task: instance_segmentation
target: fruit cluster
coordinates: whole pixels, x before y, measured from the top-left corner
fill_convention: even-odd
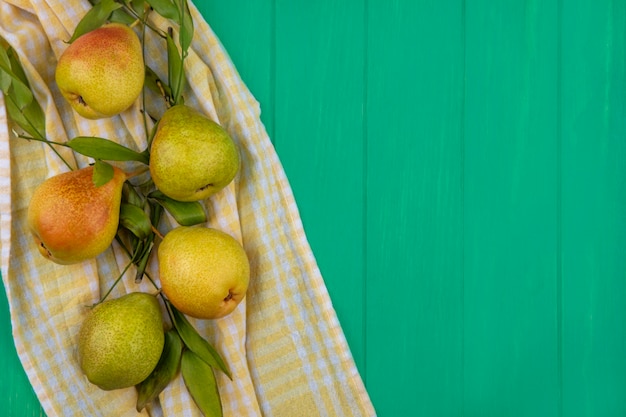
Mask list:
[[[246,295],[250,276],[249,260],[240,242],[225,232],[206,226],[207,219],[201,202],[229,185],[238,173],[241,162],[238,147],[223,127],[183,101],[185,78],[182,64],[193,37],[193,24],[186,1],[177,0],[156,0],[134,1],[103,0],[96,4],[77,26],[68,46],[58,60],[54,78],[58,89],[77,114],[88,119],[108,118],[133,110],[145,88],[151,87],[162,94],[166,109],[160,116],[148,115],[145,108],[140,109],[144,117],[151,117],[155,127],[147,135],[148,146],[142,153],[123,146],[108,138],[78,137],[62,143],[49,141],[45,136],[43,112],[30,91],[29,82],[14,51],[5,43],[0,43],[0,61],[8,64],[0,67],[0,74],[9,115],[22,130],[17,137],[44,142],[52,147],[63,146],[93,159],[93,164],[50,177],[35,189],[29,204],[27,222],[39,252],[48,259],[62,265],[80,263],[98,256],[116,242],[129,256],[128,266],[99,301],[92,306],[80,330],[78,347],[80,367],[90,381],[106,391],[137,386],[138,395],[137,410],[141,410],[159,395],[180,370],[191,395],[204,415],[221,415],[221,405],[213,369],[232,375],[216,350],[197,333],[184,315],[200,319],[216,319],[230,314]],[[143,36],[146,30],[152,30],[163,38],[168,60],[168,81],[162,82],[144,61]],[[112,289],[134,264],[136,282],[147,276],[156,288],[154,293],[134,292],[116,299],[107,299]],[[170,20],[178,30],[176,43],[173,28],[163,31],[150,25],[149,13],[157,13]],[[166,211],[179,223],[163,235],[159,230],[159,221]],[[145,268],[155,247],[159,273],[156,281]],[[127,172],[113,161],[132,161],[140,164],[139,171]],[[163,320],[162,304],[171,325]]]

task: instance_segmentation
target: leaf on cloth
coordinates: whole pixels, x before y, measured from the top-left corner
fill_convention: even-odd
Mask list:
[[[185,384],[194,401],[205,416],[210,417],[219,417],[223,416],[223,412],[216,379],[212,369],[207,363],[191,350],[185,350],[182,355],[181,370]]]
[[[166,37],[166,42],[168,62],[168,83],[171,89],[171,105],[180,104],[181,97],[185,82],[185,78],[183,66],[183,60],[176,44],[173,38],[173,34],[172,30],[169,30]]]
[[[176,331],[172,329],[165,333],[165,341],[163,350],[159,361],[153,372],[142,382],[137,387],[138,393],[136,409],[139,412],[148,404],[158,397],[158,396],[174,378],[178,373],[181,361],[183,346],[182,340]]]
[[[191,44],[193,37],[194,30],[193,21],[188,5],[187,1],[183,0],[178,0],[179,18],[179,25],[180,29],[179,38],[179,43],[181,47],[183,56],[186,56],[189,48]]]
[[[123,188],[123,197],[125,202],[136,206],[140,208],[144,208],[145,201],[143,197],[138,193],[130,183],[125,182]]]
[[[45,115],[38,102],[35,100],[25,73],[18,57],[14,49],[7,44],[3,39],[0,39],[0,71],[0,89],[6,97],[6,106],[9,117],[24,131],[34,138],[40,139],[45,137]]]
[[[20,109],[11,96],[9,94],[5,103],[9,117],[25,132],[29,134],[33,138],[42,138],[45,134],[45,122],[43,113],[36,101],[34,101],[24,109]]]
[[[148,195],[149,198],[156,202],[169,212],[180,225],[185,226],[191,226],[203,223],[207,221],[206,213],[202,205],[198,202],[183,202],[169,198],[164,194],[156,189]]]
[[[12,48],[6,49],[0,47],[0,71],[4,74],[0,83],[3,92],[13,96],[16,105],[22,110],[33,101],[33,95],[28,84],[25,74]]]
[[[66,146],[83,155],[98,159],[117,161],[136,161],[141,162],[147,165],[149,162],[149,156],[147,151],[142,152],[138,152],[105,138],[93,137],[86,137],[80,136],[72,139],[66,142]]]
[[[114,175],[114,171],[113,167],[109,164],[100,160],[96,160],[94,166],[93,174],[92,179],[93,182],[96,187],[100,187],[108,182],[112,179]]]
[[[215,348],[209,344],[206,340],[199,335],[195,329],[182,313],[170,304],[171,309],[173,316],[174,325],[188,349],[192,351],[204,362],[212,368],[216,368],[222,371],[232,380],[232,377],[228,367]]]
[[[179,21],[179,12],[177,7],[172,0],[146,0],[147,2],[159,15],[177,22]]]
[[[171,89],[167,84],[162,81],[153,69],[146,65],[145,86],[156,94],[160,96],[171,97]]]
[[[112,12],[122,7],[122,5],[112,0],[102,0],[91,8],[83,17],[77,25],[68,43],[71,43],[82,35],[100,27],[107,21]]]
[[[120,209],[120,225],[128,230],[139,239],[146,239],[152,231],[152,226],[150,219],[145,211],[139,207],[135,205],[127,203],[122,203]]]

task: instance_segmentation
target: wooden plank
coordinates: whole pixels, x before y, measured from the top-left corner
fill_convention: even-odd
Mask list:
[[[466,20],[465,214],[465,311],[464,362],[465,414],[473,416],[557,416],[559,411],[558,322],[557,284],[558,232],[557,176],[558,145],[557,101],[558,93],[558,1],[535,1],[517,0],[506,2],[476,1],[467,3]]]
[[[367,37],[367,237],[367,276],[366,383],[379,416],[459,416],[462,409],[462,234],[462,162],[463,40],[462,1],[417,2],[410,0],[394,1],[372,0],[368,2]]]
[[[590,1],[576,0],[563,2],[562,19],[562,197],[563,217],[562,221],[563,321],[563,380],[564,416],[611,416],[626,415],[626,309],[626,258],[623,253],[626,243],[626,70],[625,62],[626,2],[604,0]]]
[[[363,2],[359,0],[337,2],[328,0],[314,2],[299,0],[287,2],[277,2],[275,22],[275,106],[274,143],[294,191],[306,232],[357,365],[364,371],[363,264],[363,219],[364,213],[363,150]]]
[[[220,1],[198,1],[194,3],[226,49],[230,57],[245,83],[261,106],[261,118],[271,138],[273,138],[273,39],[274,0],[231,0],[226,2]]]

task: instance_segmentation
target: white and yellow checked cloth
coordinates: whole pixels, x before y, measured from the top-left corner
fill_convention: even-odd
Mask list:
[[[190,86],[185,99],[227,128],[242,150],[242,170],[234,182],[226,189],[206,202],[210,225],[226,231],[241,240],[251,260],[252,278],[247,297],[233,314],[216,321],[192,321],[195,326],[217,347],[232,368],[233,380],[220,375],[218,381],[226,416],[371,416],[375,414],[348,347],[306,237],[288,181],[260,119],[259,105],[244,85],[222,45],[192,4],[191,8],[196,28],[193,44],[185,66]],[[2,279],[8,296],[15,344],[28,378],[48,416],[135,416],[135,388],[106,392],[90,384],[81,374],[76,361],[76,336],[87,309],[107,289],[129,260],[117,246],[92,261],[72,266],[60,266],[47,261],[38,253],[25,224],[27,205],[34,187],[47,177],[68,170],[46,144],[13,138],[0,94],[0,251]],[[119,117],[91,122],[76,115],[62,99],[54,81],[55,63],[79,20],[91,8],[87,0],[0,0],[0,34],[19,53],[37,99],[45,111],[48,140],[62,141],[78,136],[104,136],[140,150],[146,149],[145,132],[138,105]],[[161,394],[159,403],[139,415],[168,416],[200,416],[179,377]],[[147,59],[160,76],[166,74],[166,56],[161,39],[147,40]],[[136,290],[154,290],[146,281],[135,285],[132,270],[113,296]],[[61,147],[62,155],[80,167],[91,162]],[[155,17],[155,23],[164,28],[167,23]],[[156,271],[154,258],[150,270]]]

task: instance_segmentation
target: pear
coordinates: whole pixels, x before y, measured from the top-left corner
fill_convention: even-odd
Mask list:
[[[133,104],[142,90],[145,77],[145,69],[141,44],[137,35],[129,26],[117,23],[108,23],[79,37],[61,54],[56,67],[55,78],[60,91],[77,113],[88,119],[106,118],[121,113]]]
[[[236,144],[222,127],[196,110],[183,104],[172,107],[165,112],[158,124],[151,147],[149,164],[151,176],[157,188],[166,195],[173,199],[186,202],[203,200],[218,192],[232,181],[238,171],[240,162],[239,154]]]
[[[133,292],[116,299],[105,301],[95,306],[84,320],[79,332],[78,355],[81,369],[90,382],[105,390],[111,390],[131,387],[145,380],[155,368],[163,350],[165,340],[161,310],[158,301],[154,295],[141,292]]]
[[[225,232],[212,228],[200,226],[179,226],[166,233],[157,250],[160,279],[163,292],[171,303],[180,311],[192,317],[203,319],[216,319],[230,314],[245,297],[250,280],[250,265],[245,250],[237,240]]]
[[[95,257],[108,248],[117,233],[123,184],[127,177],[125,172],[115,166],[113,178],[105,184],[97,187],[93,182],[93,165],[82,169],[59,174],[47,179],[36,188],[29,203],[27,218],[29,228],[42,255],[58,264],[74,264]]]

